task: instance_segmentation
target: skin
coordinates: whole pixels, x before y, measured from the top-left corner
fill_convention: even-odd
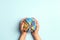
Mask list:
[[[38,33],[39,29],[39,25],[37,20],[34,18],[36,23],[37,27],[35,31],[31,33],[32,35],[34,40],[41,40],[41,39]],[[27,34],[26,30],[22,30],[24,29],[21,27],[20,27],[21,34],[19,40],[25,40],[26,34]],[[20,24],[22,26],[24,23],[23,24],[24,18]]]
[[[18,40],[25,40],[26,34],[28,33],[24,32],[20,35],[20,39]]]
[[[22,19],[22,20],[20,24],[20,30],[21,36],[20,34],[19,40],[25,40],[25,39],[27,32],[26,31],[28,30],[23,30],[23,27],[24,23],[23,23],[26,18]]]
[[[39,29],[39,25],[37,20],[34,18],[37,26],[35,31],[31,33],[34,39],[35,40],[41,40],[41,39],[38,33]]]

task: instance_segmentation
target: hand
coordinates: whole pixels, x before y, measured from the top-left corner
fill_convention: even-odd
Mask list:
[[[34,18],[36,23],[36,30],[35,31],[31,33],[34,39],[35,40],[41,40],[38,33],[39,29],[39,25],[38,21]]]
[[[39,25],[38,21],[34,18],[33,19],[35,20],[36,25],[36,29],[33,33],[32,31],[32,34],[38,34],[39,29]]]
[[[19,40],[25,40],[26,34],[27,34],[26,30],[23,29],[24,22],[25,18],[23,19],[22,20],[20,24],[20,32],[21,32]]]

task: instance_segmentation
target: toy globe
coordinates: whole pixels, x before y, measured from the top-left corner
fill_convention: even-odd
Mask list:
[[[36,30],[36,23],[34,19],[35,18],[27,18],[22,22],[24,23],[23,26],[23,30],[27,31],[28,33],[28,31],[33,32]]]

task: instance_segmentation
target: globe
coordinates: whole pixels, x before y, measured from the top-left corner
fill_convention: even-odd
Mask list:
[[[36,23],[34,19],[35,18],[27,18],[22,22],[24,23],[23,26],[23,30],[28,31],[26,32],[30,31],[28,32],[34,32],[36,29]]]

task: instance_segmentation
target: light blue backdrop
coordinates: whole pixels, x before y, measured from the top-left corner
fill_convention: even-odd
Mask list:
[[[60,40],[60,0],[0,0],[0,40],[18,40],[18,39],[20,35],[18,31],[18,25],[20,20],[25,17],[35,17],[39,22],[40,26],[39,35],[40,35],[42,40]],[[33,40],[33,39],[30,33],[28,33],[26,37],[26,40]]]

